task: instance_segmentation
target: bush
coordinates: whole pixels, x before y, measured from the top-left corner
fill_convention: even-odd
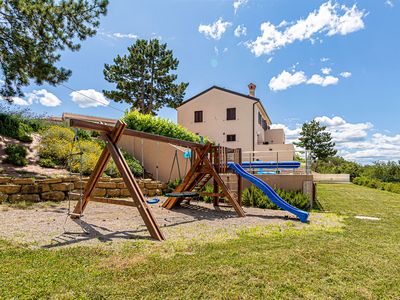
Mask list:
[[[259,189],[253,186],[249,188],[243,190],[242,198],[242,202],[244,206],[248,206],[252,207],[272,209],[279,209],[275,204],[271,202],[267,196]],[[295,191],[285,191],[278,189],[276,191],[279,196],[287,202],[292,205],[300,209],[305,209],[303,210],[309,209],[309,197],[301,192]]]
[[[123,119],[127,124],[128,128],[136,130],[160,135],[188,141],[200,143],[202,138],[191,132],[184,127],[173,122],[168,120],[153,116],[149,115],[142,114],[136,111],[126,113]]]
[[[363,168],[360,164],[353,162],[348,161],[341,157],[335,156],[337,157],[331,157],[323,160],[319,160],[317,163],[313,164],[312,169],[316,172],[324,174],[350,174],[350,178],[352,179],[359,176],[363,172]]]
[[[7,156],[4,161],[5,163],[9,163],[14,165],[17,166],[25,166],[29,163],[28,162],[26,158],[27,154],[27,152],[26,148],[20,145],[12,144],[6,145],[5,152]]]
[[[72,129],[56,125],[54,125],[49,127],[42,131],[42,137],[39,148],[39,154],[42,159],[48,159],[52,161],[56,165],[66,165],[69,153],[71,153],[72,143],[74,139],[74,133]]]
[[[55,168],[56,166],[56,165],[51,159],[45,158],[40,158],[38,162],[39,166],[46,168]]]
[[[13,115],[2,113],[0,113],[0,134],[9,137],[14,138],[20,141],[25,142],[32,142],[32,138],[30,134],[33,132],[33,128],[24,122],[24,119],[19,115]]]
[[[122,149],[122,153],[130,169],[134,176],[139,177],[143,176],[143,169],[139,161],[127,152],[123,150]],[[110,176],[111,177],[116,177],[120,176],[120,174],[115,163],[111,160],[108,165],[105,171],[106,175]]]
[[[84,175],[90,175],[94,168],[97,162],[102,151],[101,146],[97,143],[93,141],[89,140],[84,140],[74,144],[73,153],[77,153],[82,152],[82,165],[81,163],[81,159],[80,155],[73,155],[70,159],[69,164],[70,172],[79,173],[81,169]],[[68,155],[69,151],[67,154]]]
[[[400,162],[390,161],[388,162],[376,162],[375,161],[373,165],[366,166],[364,169],[363,176],[375,179],[386,182],[400,182]]]
[[[169,193],[175,190],[179,185],[182,181],[180,179],[176,179],[174,180],[170,180],[167,184],[167,188],[166,192]]]
[[[365,177],[358,177],[354,178],[353,183],[358,185],[365,186],[371,188],[379,189],[395,193],[399,193],[400,195],[400,183],[398,183],[384,182],[378,179],[371,178]]]

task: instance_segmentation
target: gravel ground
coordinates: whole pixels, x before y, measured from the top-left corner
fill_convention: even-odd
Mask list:
[[[27,245],[31,247],[56,248],[69,246],[86,245],[113,244],[130,240],[137,240],[150,239],[148,232],[136,208],[97,203],[89,203],[86,209],[84,217],[80,220],[74,220],[67,218],[68,202],[60,203],[38,203],[26,209],[16,208],[0,204],[0,238]],[[211,205],[200,202],[194,202],[190,205],[184,205],[173,210],[162,209],[161,202],[155,205],[149,205],[161,228],[168,240],[190,239],[194,240],[199,239],[203,241],[215,238],[231,238],[237,235],[238,230],[263,226],[302,227],[311,225],[301,223],[287,212],[283,211],[252,208],[245,208],[246,218],[239,218],[231,207],[221,207],[216,210]],[[338,220],[330,220],[328,215],[313,213],[310,218],[312,223],[318,223],[324,226],[338,226]]]

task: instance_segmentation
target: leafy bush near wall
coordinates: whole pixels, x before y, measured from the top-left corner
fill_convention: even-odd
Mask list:
[[[179,185],[182,181],[179,179],[173,179],[175,180],[171,180],[167,183],[167,187],[166,192],[169,193],[175,190]]]
[[[242,199],[243,205],[252,207],[272,209],[280,209],[276,205],[272,203],[266,195],[259,189],[253,186],[243,190]],[[291,191],[285,191],[278,189],[276,191],[279,196],[287,202],[292,205],[300,209],[304,209],[305,210],[309,209],[309,201],[308,196],[301,192]]]
[[[375,162],[371,165],[369,165],[365,166],[362,175],[363,177],[367,177],[380,180],[380,181],[389,182],[400,182],[400,161],[389,161],[387,162]]]
[[[364,177],[357,177],[353,179],[353,183],[359,185],[368,187],[387,191],[400,194],[400,183],[384,182],[380,180],[372,178]]]
[[[27,154],[27,152],[26,148],[21,145],[13,144],[8,144],[5,149],[6,157],[3,162],[6,163],[12,164],[16,166],[26,166],[28,162],[26,158]]]
[[[331,157],[323,160],[319,160],[318,162],[313,164],[312,167],[313,171],[324,174],[350,174],[350,178],[352,179],[356,177],[360,176],[363,171],[363,166],[355,162],[348,161],[341,157],[337,156],[335,157]]]
[[[67,168],[74,173],[79,173],[82,168],[83,175],[88,175],[93,171],[99,157],[105,145],[100,140],[94,139],[91,131],[87,134],[82,131],[78,131],[79,141],[74,142],[74,132],[69,128],[56,125],[52,125],[42,131],[42,137],[39,148],[39,153],[40,157],[39,164],[44,167],[49,167],[62,166]],[[139,162],[133,156],[123,150],[122,152],[128,164],[128,165],[135,176],[142,176],[143,170]],[[108,176],[115,177],[120,175],[114,162],[110,160],[105,172]],[[82,152],[82,165],[80,155],[76,154]],[[70,155],[71,153],[75,155]]]
[[[126,113],[123,119],[127,124],[128,128],[169,137],[188,141],[200,143],[202,139],[197,135],[191,132],[184,127],[173,122],[169,120],[156,117],[149,115],[142,114],[136,111]]]

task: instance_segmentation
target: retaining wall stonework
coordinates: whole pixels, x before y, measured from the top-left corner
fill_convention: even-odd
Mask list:
[[[44,179],[22,178],[0,177],[0,203],[6,201],[12,203],[22,201],[30,201],[34,202],[47,201],[61,201],[69,198],[73,200],[80,199],[75,193],[79,193],[82,185],[82,192],[89,178],[84,178],[81,184],[79,177],[73,176],[71,177],[65,177]],[[96,186],[93,196],[104,197],[117,197],[121,198],[130,196],[129,192],[122,178],[110,178],[102,177]],[[138,179],[137,182],[144,195],[152,197],[158,195],[162,195],[167,188],[166,184],[149,179]]]

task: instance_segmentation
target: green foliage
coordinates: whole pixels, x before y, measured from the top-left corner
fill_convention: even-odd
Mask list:
[[[39,166],[43,167],[44,168],[55,168],[56,166],[55,162],[52,159],[48,158],[40,158],[38,162]]]
[[[201,138],[195,134],[191,132],[182,126],[174,123],[172,121],[153,116],[149,114],[142,114],[137,111],[126,113],[123,119],[127,124],[128,128],[136,130],[160,135],[179,139],[194,142],[201,143]]]
[[[82,165],[81,163],[81,159],[80,155],[74,155],[70,157],[69,163],[69,167],[72,172],[79,173],[81,169],[84,175],[90,175],[94,168],[102,151],[101,146],[97,143],[93,141],[89,140],[84,140],[74,143],[72,153],[77,153],[82,152]],[[71,144],[69,148],[71,150]],[[65,158],[68,159],[68,157]]]
[[[126,151],[122,150],[122,153],[130,169],[134,176],[139,177],[143,176],[144,171],[139,161]],[[121,175],[120,174],[117,167],[115,163],[111,160],[108,165],[105,171],[106,175],[110,176],[111,177],[118,177]]]
[[[55,165],[59,165],[66,166],[68,156],[71,151],[72,145],[74,138],[74,133],[71,129],[57,125],[53,125],[42,131],[42,136],[39,148],[39,155],[43,160],[43,158],[52,160]]]
[[[203,187],[202,192],[209,193],[213,193],[214,191],[213,185],[209,184],[207,184]],[[207,203],[212,203],[213,201],[213,197],[211,196],[202,196],[201,199],[202,200]]]
[[[322,126],[318,121],[313,120],[313,121],[303,124],[301,134],[300,132],[301,137],[299,138],[300,142],[294,144],[301,147],[311,151],[311,156],[315,159],[324,159],[330,157],[335,156],[337,152],[334,148],[336,144],[332,140],[331,134],[326,131],[326,126]]]
[[[331,157],[318,161],[319,162],[312,165],[312,170],[319,173],[326,174],[350,174],[350,178],[352,179],[356,177],[360,176],[363,171],[363,166],[355,162],[348,161],[341,157],[335,156],[336,157]]]
[[[390,161],[388,162],[376,162],[371,165],[366,166],[365,165],[363,174],[364,176],[380,180],[386,182],[400,182],[400,161],[396,162],[394,161]]]
[[[4,161],[5,163],[9,163],[14,165],[17,166],[25,166],[29,163],[28,162],[26,158],[27,154],[27,152],[26,148],[21,145],[15,144],[10,144],[6,146],[5,151],[6,155],[7,155]]]
[[[276,205],[272,203],[264,193],[258,188],[251,186],[251,187],[243,190],[242,197],[242,202],[244,206],[248,206],[253,207],[271,209],[280,209]],[[293,191],[286,191],[278,189],[276,191],[279,196],[287,202],[292,205],[300,209],[304,209],[305,210],[309,209],[309,200],[307,196],[301,192]]]
[[[32,142],[31,133],[33,132],[33,128],[26,124],[25,119],[20,115],[15,115],[3,113],[0,113],[0,135],[11,137],[23,142]]]
[[[109,91],[105,90],[103,92],[107,97],[117,102],[125,102],[130,104],[132,108],[146,114],[154,114],[161,108],[165,106],[175,108],[182,103],[188,83],[174,83],[178,76],[170,72],[178,69],[179,61],[173,55],[172,51],[167,49],[167,44],[160,44],[156,38],[149,41],[138,39],[133,46],[128,47],[128,55],[120,56],[119,54],[114,60],[114,65],[105,64],[104,73],[105,79],[109,82],[116,84],[116,90]]]
[[[386,182],[380,181],[382,180],[372,178],[364,177],[357,177],[353,179],[353,183],[359,185],[368,187],[387,191],[400,194],[400,183]]]
[[[60,52],[67,48],[73,51],[78,51],[81,45],[77,42],[94,35],[99,24],[99,16],[106,14],[107,0],[79,1],[66,0],[56,1],[24,1],[12,0],[10,1],[0,1],[1,20],[0,25],[0,41],[1,71],[4,81],[0,90],[0,95],[9,102],[13,102],[13,96],[23,96],[22,87],[30,84],[32,79],[37,86],[47,82],[52,85],[57,85],[67,80],[71,76],[71,71],[57,65],[61,57]]]
[[[167,184],[167,188],[166,192],[169,193],[175,190],[179,185],[182,181],[180,179],[176,179],[174,180],[170,180]]]

